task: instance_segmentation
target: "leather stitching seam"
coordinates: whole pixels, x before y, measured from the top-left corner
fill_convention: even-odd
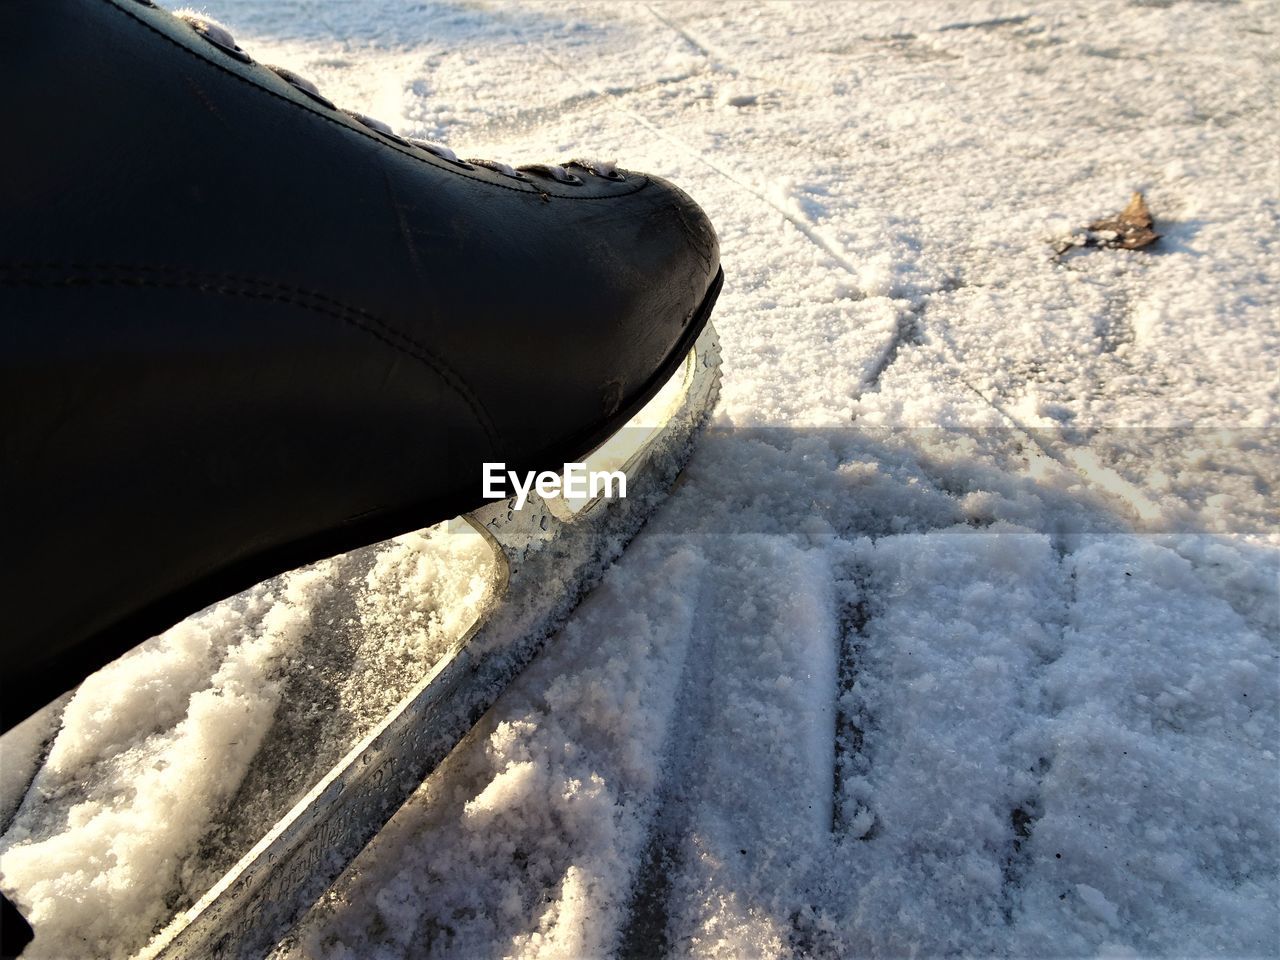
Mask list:
[[[319,293],[255,278],[221,273],[207,273],[161,266],[104,263],[96,264],[23,262],[0,262],[0,286],[65,287],[92,285],[166,289],[190,289],[205,293],[284,303],[344,322],[374,337],[394,350],[427,366],[464,400],[496,453],[501,449],[500,436],[491,418],[465,380],[428,348],[367,311]],[[70,271],[74,272],[60,277],[40,277],[36,271]],[[16,271],[28,271],[28,276],[13,276]],[[142,274],[160,274],[162,279]]]

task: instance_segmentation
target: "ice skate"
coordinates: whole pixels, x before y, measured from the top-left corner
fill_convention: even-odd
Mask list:
[[[475,628],[232,871],[149,947],[146,956],[246,956],[262,950],[332,879],[471,725],[560,623],[672,483],[718,390],[718,350],[709,316],[721,284],[716,236],[700,208],[667,182],[593,161],[513,167],[402,137],[375,119],[339,109],[293,71],[258,65],[221,24],[173,16],[142,0],[22,0],[0,9],[5,80],[41,95],[9,118],[11,140],[40,147],[6,152],[0,178],[4,481],[8,502],[22,505],[8,531],[10,554],[22,559],[3,581],[3,721],[7,730],[131,647],[198,609],[285,570],[457,516],[484,533],[498,560],[493,602]],[[594,462],[626,474],[626,498],[486,500],[480,467],[494,461],[522,474]],[[72,590],[56,573],[71,550],[100,559]]]

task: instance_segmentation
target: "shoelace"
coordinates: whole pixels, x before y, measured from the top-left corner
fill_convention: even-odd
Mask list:
[[[402,137],[384,122],[355,111],[340,109],[320,92],[315,84],[286,67],[263,65],[296,89],[325,107],[342,113],[364,126],[401,145],[415,147],[462,168],[484,167],[516,180],[531,181],[530,173],[542,175],[564,185],[581,186],[585,181],[565,167],[574,166],[606,180],[620,182],[626,179],[611,161],[576,159],[564,164],[529,164],[518,168],[506,162],[480,159],[462,159],[449,147],[423,139]],[[185,22],[201,37],[227,54],[244,63],[252,63],[252,58],[237,44],[232,35],[223,25],[191,10],[177,10],[174,15]]]

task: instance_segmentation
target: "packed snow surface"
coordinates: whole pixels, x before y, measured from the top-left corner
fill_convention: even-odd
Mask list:
[[[674,179],[704,206],[720,231],[726,285],[714,318],[725,348],[723,397],[680,486],[563,630],[277,952],[290,960],[424,957],[1275,956],[1280,949],[1280,559],[1276,503],[1280,297],[1277,6],[1181,2],[834,4],[588,4],[210,0],[207,7],[257,59],[297,69],[338,102],[469,155],[519,162],[595,157]],[[481,544],[441,528],[287,575],[182,624],[83,684],[51,740],[47,718],[4,739],[7,769],[48,754],[0,843],[0,883],[37,922],[33,957],[126,956],[216,878],[290,801],[262,771],[332,761],[319,744],[370,722],[463,631],[489,584]],[[1164,238],[1144,251],[1078,249],[1056,258],[1054,245],[1121,209],[1141,190]],[[22,795],[6,782],[5,817]]]

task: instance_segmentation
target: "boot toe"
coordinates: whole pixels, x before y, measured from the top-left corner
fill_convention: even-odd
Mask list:
[[[550,313],[558,319],[533,333],[536,337],[555,335],[561,384],[558,411],[548,417],[545,388],[539,426],[543,431],[549,423],[563,424],[563,434],[574,436],[597,435],[604,425],[615,425],[639,408],[678,367],[701,327],[703,308],[719,275],[719,245],[708,215],[682,190],[664,179],[626,172],[627,182],[643,177],[640,189],[592,206],[584,224],[577,224],[576,253],[567,283],[563,274],[544,298],[559,305]],[[515,410],[524,425],[511,425],[512,436],[534,435],[534,421],[523,416],[528,410]]]

